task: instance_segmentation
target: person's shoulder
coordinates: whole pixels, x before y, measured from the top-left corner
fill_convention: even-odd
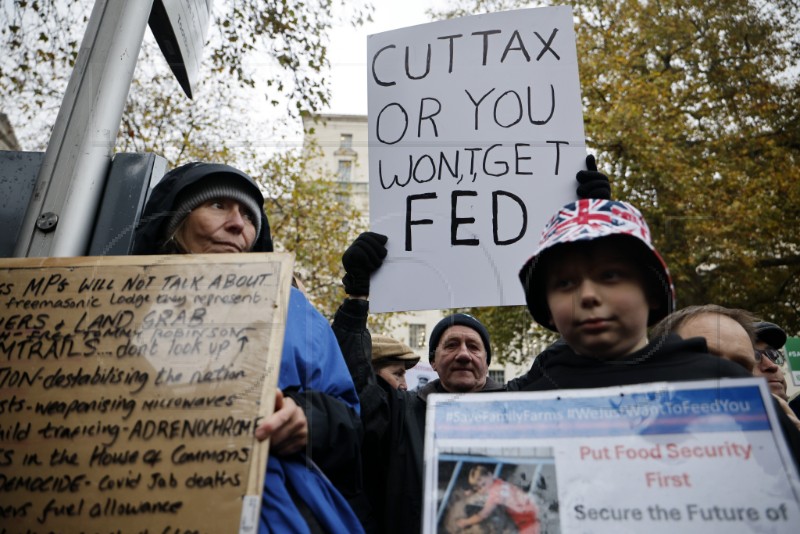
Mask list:
[[[307,298],[303,292],[293,285],[290,285],[290,300],[298,302],[302,302],[306,303],[310,305],[310,301]]]
[[[740,365],[728,360],[710,353],[705,339],[699,337],[684,339],[672,333],[665,336],[651,340],[648,348],[659,358],[669,361],[674,364],[685,366],[689,380],[696,373],[703,375],[702,377],[728,377],[732,378],[743,377],[751,377],[752,375]]]
[[[314,306],[303,292],[294,286],[290,286],[289,307],[295,309],[295,311],[306,311],[306,312],[319,314],[318,310]]]
[[[566,376],[571,380],[575,379],[583,373],[591,372],[591,368],[602,364],[597,360],[584,357],[577,354],[563,339],[559,339],[535,357],[529,371],[524,375],[508,382],[505,387],[509,391],[533,391],[559,389]]]
[[[441,385],[440,379],[439,378],[430,381],[422,387],[416,390],[406,392],[408,402],[414,403],[419,402],[423,404],[427,404],[427,399],[430,394],[437,393],[447,393]]]
[[[684,339],[673,333],[668,334],[650,339],[648,346],[651,351],[654,350],[663,354],[697,353],[704,354],[708,354],[707,345],[704,338],[699,337]]]
[[[552,362],[556,363],[564,361],[568,361],[576,356],[577,354],[574,350],[563,338],[560,338],[550,345],[541,353],[537,357],[542,364],[546,364]]]
[[[638,352],[641,354],[646,355],[648,359],[668,359],[674,361],[678,359],[693,360],[698,358],[703,359],[714,356],[709,353],[705,339],[697,337],[697,338],[684,339],[673,333],[651,339],[646,347]]]
[[[579,354],[563,339],[559,339],[537,356],[535,361],[541,369],[568,368],[584,368],[604,365],[603,361],[596,358]]]
[[[482,388],[481,392],[498,392],[506,390],[506,386],[487,376],[487,378],[483,388]]]
[[[793,398],[788,401],[788,404],[790,407],[795,413],[796,414],[800,414],[800,393]]]

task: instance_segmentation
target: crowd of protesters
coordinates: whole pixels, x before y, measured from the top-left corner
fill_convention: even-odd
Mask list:
[[[345,299],[330,325],[313,307],[300,290],[292,287],[274,413],[255,431],[258,440],[270,439],[270,455],[264,484],[260,532],[341,532],[412,533],[421,531],[426,400],[433,393],[481,393],[606,387],[653,382],[764,376],[775,399],[781,428],[796,464],[800,455],[800,424],[788,404],[780,350],[787,336],[779,326],[761,321],[746,312],[713,305],[693,307],[674,312],[675,290],[668,267],[653,245],[650,230],[640,212],[631,204],[610,199],[610,184],[589,155],[586,170],[578,172],[577,200],[559,209],[546,226],[536,249],[519,273],[531,319],[560,338],[534,359],[529,372],[502,385],[487,376],[492,357],[491,334],[478,318],[460,312],[446,316],[431,332],[428,359],[439,378],[409,392],[403,375],[420,359],[408,346],[384,335],[372,335],[367,328],[370,279],[386,257],[387,237],[368,231],[357,238],[343,254]],[[272,251],[272,242],[262,194],[248,174],[222,164],[190,163],[168,173],[151,194],[136,235],[134,254],[165,254]],[[470,492],[486,494],[485,506],[457,523],[464,528],[484,521],[498,507],[506,509],[521,532],[539,532],[537,503],[479,466],[470,471]]]

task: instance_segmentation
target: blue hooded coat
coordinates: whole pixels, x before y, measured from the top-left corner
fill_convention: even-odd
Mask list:
[[[308,445],[305,452],[282,457],[270,456],[263,490],[259,533],[363,532],[363,528],[345,496],[352,500],[361,494],[361,478],[360,455],[361,433],[358,397],[337,341],[326,319],[314,308],[300,291],[291,287],[278,387],[304,410],[309,426]],[[245,173],[224,164],[190,163],[168,172],[151,193],[137,228],[132,254],[154,254],[174,252],[165,247],[165,229],[182,192],[210,177],[238,180],[261,207],[264,199],[256,183]],[[261,230],[254,243],[253,252],[271,252],[273,248],[266,214],[261,210]]]

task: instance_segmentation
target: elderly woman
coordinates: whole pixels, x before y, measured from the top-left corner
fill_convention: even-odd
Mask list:
[[[409,346],[395,339],[385,335],[375,334],[372,338],[372,365],[377,375],[383,378],[392,388],[404,391],[408,389],[405,376],[407,370],[415,366],[420,359]]]
[[[356,501],[361,490],[359,400],[335,337],[328,323],[294,286],[291,290],[274,413],[255,430],[257,439],[271,438],[269,459],[263,493],[260,532],[362,532],[362,527],[343,494]],[[184,165],[169,172],[152,191],[136,232],[132,254],[176,254],[268,252],[273,250],[267,217],[263,209],[264,199],[256,183],[246,174],[230,166],[197,162]]]

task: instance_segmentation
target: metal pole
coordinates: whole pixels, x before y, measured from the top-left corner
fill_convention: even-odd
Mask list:
[[[146,28],[153,0],[96,0],[83,40],[44,158],[15,249],[16,257],[79,256],[86,253],[99,203],[104,187],[122,114]]]

